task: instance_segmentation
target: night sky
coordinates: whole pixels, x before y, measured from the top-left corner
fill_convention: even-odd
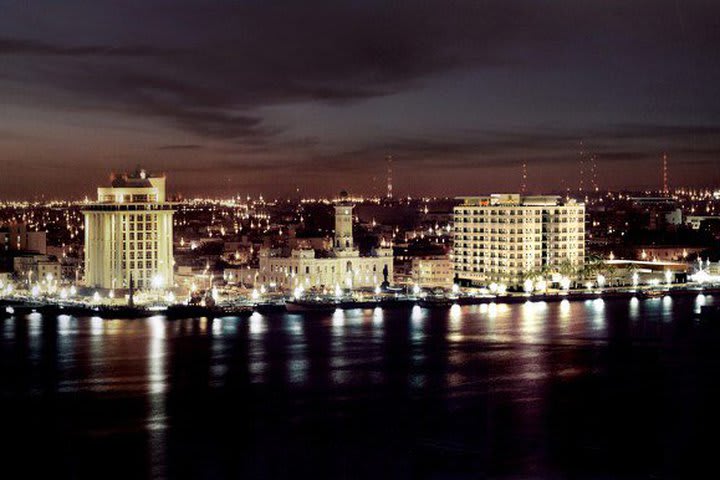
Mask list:
[[[659,188],[662,152],[670,154],[670,185],[716,185],[720,176],[720,1],[536,1],[286,1],[138,1],[0,0],[0,198],[83,197],[108,179],[110,171],[131,169],[137,164],[168,173],[170,190],[188,195],[266,194],[331,194],[343,189],[359,193],[384,193],[386,154],[394,156],[394,181],[396,193],[458,195],[519,189],[521,162],[527,162],[529,190],[540,192],[578,186],[580,142],[597,156],[599,186],[617,188]]]

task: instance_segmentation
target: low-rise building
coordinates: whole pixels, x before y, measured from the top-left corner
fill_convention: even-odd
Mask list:
[[[247,267],[235,267],[233,268],[226,268],[223,272],[223,278],[227,284],[241,286],[247,288],[251,288],[255,286],[259,272],[259,268]]]
[[[635,260],[660,261],[684,261],[690,256],[697,254],[703,251],[706,247],[689,245],[640,245],[633,248]]]
[[[359,250],[354,247],[352,227],[354,205],[348,201],[346,195],[335,206],[335,230],[332,250],[316,250],[307,248],[290,250],[289,254],[286,250],[265,248],[260,251],[258,279],[261,284],[271,284],[283,289],[303,288],[330,289],[339,286],[345,288],[372,288],[382,284],[386,274],[389,282],[393,277],[393,259],[392,248],[382,247],[374,249],[369,256],[361,256]]]
[[[694,215],[690,216],[686,216],[685,223],[690,226],[694,230],[699,230],[704,222],[716,222],[720,223],[720,216],[703,216]]]
[[[445,256],[436,256],[432,257],[420,257],[412,259],[412,282],[420,287],[433,288],[451,288],[453,283],[453,264],[449,257]]]
[[[16,255],[13,259],[13,269],[16,276],[33,281],[50,278],[60,281],[62,278],[62,265],[56,258],[45,255],[35,254]]]
[[[9,252],[29,252],[41,254],[47,254],[47,237],[46,232],[34,231],[29,231],[26,224],[22,223],[15,223],[0,229],[0,251]]]

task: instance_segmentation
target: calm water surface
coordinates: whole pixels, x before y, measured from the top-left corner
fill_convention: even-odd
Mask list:
[[[211,478],[690,478],[715,464],[720,402],[720,330],[699,323],[692,317],[701,305],[720,300],[702,296],[691,298],[485,305],[439,310],[358,310],[311,316],[282,314],[238,319],[168,321],[162,317],[139,320],[33,316],[0,320],[0,428],[6,444],[0,452],[0,478],[17,478],[18,470],[29,478]]]

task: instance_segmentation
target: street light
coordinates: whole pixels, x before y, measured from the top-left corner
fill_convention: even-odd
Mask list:
[[[163,278],[162,276],[158,274],[153,277],[151,281],[151,285],[153,289],[158,289],[162,288],[164,281],[163,283]]]

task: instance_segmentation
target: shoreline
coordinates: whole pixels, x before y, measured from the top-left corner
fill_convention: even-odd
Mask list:
[[[664,290],[620,290],[584,292],[550,293],[530,295],[518,294],[508,294],[500,296],[472,296],[413,298],[383,298],[363,300],[332,301],[304,300],[288,300],[283,303],[257,303],[253,305],[204,307],[179,304],[163,308],[153,307],[95,306],[76,304],[46,303],[7,299],[0,299],[0,319],[37,313],[45,315],[68,315],[78,317],[99,317],[105,319],[138,319],[161,315],[169,319],[182,319],[200,317],[218,318],[225,317],[248,317],[254,313],[264,314],[271,313],[293,313],[297,314],[325,312],[331,312],[339,309],[344,310],[377,308],[386,309],[411,308],[416,305],[431,309],[448,309],[453,305],[506,304],[518,304],[528,302],[543,302],[582,301],[600,299],[617,299],[673,297],[720,294],[720,288],[679,288]]]

